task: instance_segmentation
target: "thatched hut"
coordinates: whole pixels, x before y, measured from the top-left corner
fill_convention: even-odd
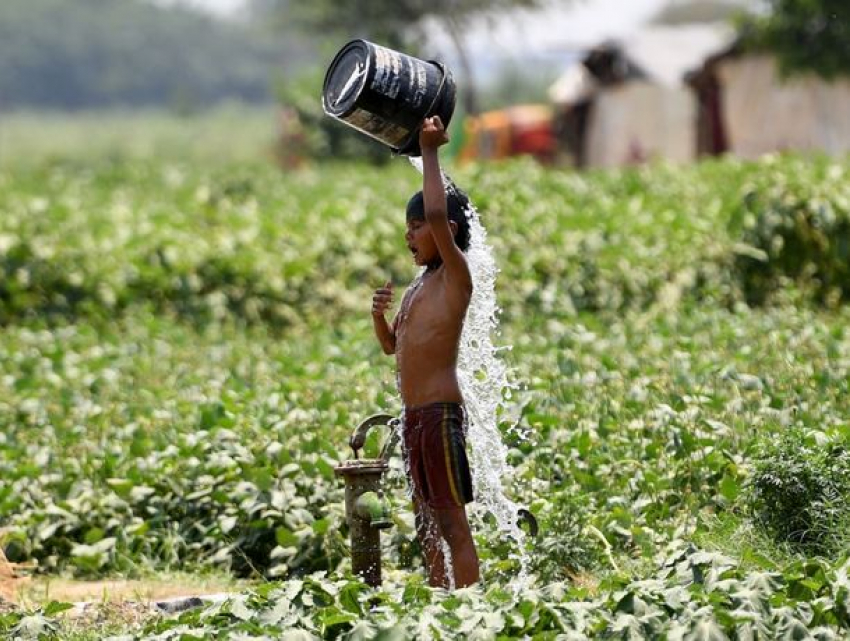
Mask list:
[[[589,50],[550,87],[550,98],[557,107],[559,139],[577,166],[607,167],[620,166],[655,158],[687,163],[697,155],[697,145],[694,132],[698,107],[694,94],[683,82],[685,73],[700,63],[709,53],[719,50],[734,38],[731,29],[722,25],[701,24],[671,27],[650,27],[620,42],[605,42]]]
[[[774,57],[768,54],[745,53],[737,43],[708,56],[702,64],[686,75],[686,82],[692,88],[698,104],[697,133],[697,150],[699,155],[714,155],[727,152],[743,158],[755,158],[767,153],[792,150],[824,152],[836,156],[850,152],[850,78],[827,81],[811,73],[783,76]]]

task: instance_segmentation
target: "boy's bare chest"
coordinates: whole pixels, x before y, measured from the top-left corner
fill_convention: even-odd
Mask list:
[[[435,323],[438,325],[446,321],[444,294],[438,278],[432,276],[418,279],[410,287],[403,298],[400,308],[397,329],[402,335],[414,328],[421,328],[425,326],[436,330]]]

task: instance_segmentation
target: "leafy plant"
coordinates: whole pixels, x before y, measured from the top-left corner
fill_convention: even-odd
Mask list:
[[[757,447],[753,460],[753,473],[748,482],[747,505],[758,523],[779,540],[788,542],[814,552],[831,552],[842,548],[847,542],[846,534],[850,524],[850,440],[840,434],[833,438],[816,431],[796,428],[764,440]]]
[[[542,584],[557,581],[574,581],[582,574],[596,569],[602,558],[604,549],[600,541],[592,532],[587,498],[577,491],[559,493],[554,500],[543,504],[537,516],[540,523],[540,527],[547,531],[536,546],[532,540],[531,548],[532,566]]]
[[[745,246],[739,253],[737,262],[745,295],[750,302],[762,302],[781,285],[783,279],[795,281],[810,289],[819,301],[833,304],[850,296],[850,203],[845,172],[839,166],[822,171],[814,166],[796,161],[797,171],[768,172],[756,178],[741,202],[741,208],[732,219],[732,225],[741,229],[741,240]]]

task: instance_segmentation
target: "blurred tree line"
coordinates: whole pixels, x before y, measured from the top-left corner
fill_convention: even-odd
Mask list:
[[[745,45],[753,49],[768,51],[776,55],[783,70],[789,73],[810,71],[828,79],[850,75],[850,0],[766,0],[768,11],[763,15],[749,18],[742,25]]]
[[[282,57],[297,55],[297,50],[279,45],[271,35],[237,22],[221,20],[188,8],[156,6],[141,0],[1,0],[0,5],[0,110],[29,107],[64,109],[76,109],[123,106],[168,106],[179,109],[193,109],[227,97],[252,102],[272,100],[271,81],[275,66]]]

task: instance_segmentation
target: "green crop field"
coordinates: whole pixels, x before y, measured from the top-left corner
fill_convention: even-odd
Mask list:
[[[484,570],[482,585],[450,593],[425,587],[400,464],[387,479],[395,526],[383,535],[384,586],[373,590],[351,575],[342,486],[332,468],[347,457],[347,436],[360,420],[377,411],[400,412],[392,364],[371,337],[371,291],[389,278],[400,288],[416,274],[403,240],[403,207],[420,176],[402,159],[381,167],[330,163],[285,173],[265,162],[167,157],[61,157],[3,163],[0,178],[0,542],[10,562],[35,564],[34,576],[96,578],[215,572],[249,580],[250,588],[217,605],[170,617],[114,618],[79,624],[56,601],[0,610],[0,634],[10,638],[119,639],[499,638],[834,639],[850,634],[848,540],[850,484],[850,163],[788,157],[584,174],[524,162],[447,168],[480,210],[500,270],[496,292],[502,315],[496,340],[518,386],[501,427],[514,474],[504,482],[507,495],[536,514],[541,532],[526,541],[527,568],[521,568],[513,544],[486,518],[473,523]]]

